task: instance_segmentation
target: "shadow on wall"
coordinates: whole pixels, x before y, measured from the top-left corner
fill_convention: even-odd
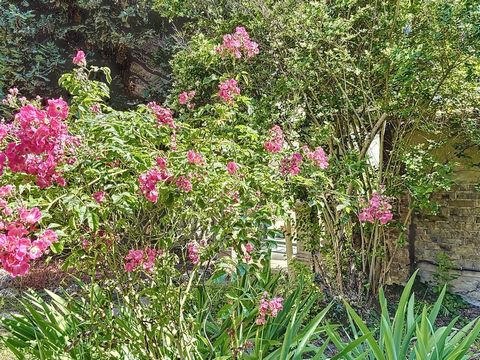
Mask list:
[[[409,229],[409,256],[400,257],[395,265],[399,268],[406,269],[411,265],[415,268],[419,268],[422,281],[436,284],[436,275],[441,271],[449,271],[451,276],[450,290],[460,295],[467,301],[476,305],[480,305],[480,169],[480,154],[476,145],[466,143],[464,139],[452,137],[442,145],[431,152],[438,161],[452,163],[452,179],[455,185],[449,191],[434,194],[432,198],[438,205],[438,212],[434,215],[416,214]],[[421,132],[412,135],[412,144],[427,143],[432,137]],[[440,254],[446,254],[451,262],[450,269],[443,269],[438,259]],[[442,134],[438,138],[433,140],[441,140]]]
[[[450,283],[452,291],[460,295],[469,302],[480,306],[480,194],[475,184],[455,185],[448,193],[436,194],[435,197],[440,206],[439,214],[432,216],[421,216],[416,218],[415,255],[415,260],[418,266],[422,280],[429,282],[435,282],[434,276],[439,272],[438,259],[440,254],[445,253],[451,261],[451,269],[445,269],[453,276]]]

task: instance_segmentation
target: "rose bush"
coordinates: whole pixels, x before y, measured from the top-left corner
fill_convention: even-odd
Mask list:
[[[109,98],[108,86],[99,79],[102,74],[107,82],[111,80],[108,69],[89,66],[84,53],[79,51],[73,59],[76,68],[70,73],[63,75],[59,82],[71,95],[70,106],[62,99],[44,101],[40,98],[30,102],[13,94],[5,103],[16,113],[13,122],[2,125],[6,132],[1,152],[6,158],[2,180],[21,192],[22,197],[40,208],[46,224],[62,235],[52,250],[69,255],[65,264],[98,280],[109,293],[123,298],[121,305],[130,304],[132,312],[145,298],[158,306],[144,307],[145,313],[139,316],[138,321],[156,321],[163,342],[176,346],[160,346],[158,338],[153,333],[148,335],[150,344],[143,352],[157,356],[193,357],[198,345],[183,334],[194,336],[198,324],[192,323],[191,301],[193,290],[202,284],[207,274],[219,270],[219,253],[232,249],[239,255],[239,262],[258,267],[268,246],[268,239],[275,237],[275,221],[285,210],[282,196],[284,179],[280,171],[280,156],[271,156],[264,148],[268,135],[265,130],[249,121],[253,108],[249,98],[241,92],[242,81],[247,81],[244,73],[241,81],[231,77],[218,81],[218,93],[212,92],[211,101],[196,101],[193,89],[187,92],[187,100],[182,94],[169,106],[150,103],[129,111],[115,111],[104,102]],[[34,260],[56,240],[48,231],[26,244],[21,242],[22,249]],[[281,301],[278,296],[271,318],[281,310]],[[19,216],[28,220],[31,216],[21,210]],[[15,235],[6,227],[6,237]],[[265,326],[266,319],[255,326]],[[256,47],[250,39],[249,47]],[[140,296],[135,292],[141,288]]]

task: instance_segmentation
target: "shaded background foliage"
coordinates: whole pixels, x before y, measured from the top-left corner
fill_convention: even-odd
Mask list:
[[[133,1],[82,0],[78,1],[52,0],[0,0],[2,11],[0,15],[0,94],[2,98],[8,88],[15,86],[22,90],[22,94],[28,97],[37,95],[48,96],[58,92],[57,78],[70,67],[70,59],[78,48],[88,51],[88,56],[98,64],[111,67],[113,76],[113,88],[112,105],[123,108],[143,99],[163,98],[168,90],[170,82],[170,72],[168,63],[174,42],[172,37],[174,26],[162,19],[158,13],[151,10],[151,0]]]

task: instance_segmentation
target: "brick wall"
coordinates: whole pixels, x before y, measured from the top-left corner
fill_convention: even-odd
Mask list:
[[[439,213],[434,216],[416,216],[414,220],[415,230],[415,260],[423,281],[433,281],[432,277],[436,270],[437,255],[441,252],[446,252],[458,270],[453,271],[458,277],[452,284],[452,290],[461,295],[468,301],[480,304],[480,192],[475,189],[475,185],[456,185],[447,193],[436,194],[435,199],[440,205]]]

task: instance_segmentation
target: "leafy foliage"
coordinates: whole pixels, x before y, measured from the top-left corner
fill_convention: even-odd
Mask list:
[[[355,359],[359,358],[372,359],[469,359],[469,350],[480,332],[480,321],[476,319],[460,329],[455,328],[458,318],[453,319],[447,326],[435,327],[435,322],[439,313],[446,291],[446,287],[444,287],[433,307],[429,310],[425,305],[420,313],[415,312],[415,297],[411,290],[416,277],[412,276],[405,288],[399,301],[393,320],[391,320],[383,290],[378,294],[381,307],[381,318],[378,330],[370,329],[350,305],[346,304],[350,322],[349,342],[345,342],[340,335],[332,326],[328,326],[329,337],[339,351],[332,359]]]
[[[179,350],[175,341],[164,330],[170,323],[162,321],[167,313],[159,314],[168,302],[155,288],[136,294],[131,291],[120,293],[116,290],[95,286],[80,285],[85,298],[65,294],[61,296],[48,292],[49,300],[44,299],[33,293],[25,295],[22,301],[22,313],[2,320],[2,325],[10,334],[4,341],[19,359],[29,353],[39,359],[55,359],[67,355],[73,359],[114,358],[123,359],[131,357],[145,359],[153,357],[174,356]],[[276,318],[271,320],[263,327],[255,323],[258,313],[257,303],[263,291],[274,293],[279,276],[272,274],[268,265],[260,272],[259,268],[233,264],[226,264],[225,270],[236,265],[236,271],[229,276],[222,270],[210,278],[203,286],[196,289],[193,296],[187,303],[182,316],[187,320],[193,320],[192,327],[186,328],[183,334],[191,343],[189,358],[215,359],[232,356],[244,359],[301,359],[303,354],[315,348],[310,344],[320,333],[319,325],[328,311],[328,307],[307,322],[305,316],[316,300],[315,296],[304,299],[300,296],[303,287],[296,288],[284,302],[284,308]],[[212,299],[216,294],[219,285],[226,288],[229,301],[216,311],[211,312]]]
[[[443,287],[447,287],[447,290],[450,286],[452,281],[453,281],[459,276],[453,272],[455,265],[454,261],[450,258],[446,252],[440,250],[436,257],[437,265],[436,272],[432,275],[436,283],[436,288],[437,292],[441,291]]]
[[[206,284],[206,288],[197,289],[198,293],[196,306],[199,316],[195,322],[202,325],[206,335],[201,337],[203,343],[202,358],[220,358],[229,356],[234,348],[233,355],[243,359],[300,359],[303,354],[312,350],[312,344],[321,331],[320,323],[331,306],[328,306],[310,319],[306,316],[318,300],[318,294],[303,296],[305,284],[301,280],[297,286],[283,303],[283,309],[278,316],[268,321],[265,326],[259,327],[257,321],[259,314],[257,305],[264,292],[275,293],[281,274],[272,275],[268,262],[261,270],[253,266],[245,267],[239,266],[229,274],[223,270],[215,274]],[[214,283],[222,284],[228,289],[226,293],[221,295],[230,300],[217,311],[213,310],[209,303],[208,289],[214,289]]]
[[[5,96],[4,90],[14,85],[25,87],[30,91],[35,88],[40,89],[43,84],[50,81],[49,75],[58,67],[65,63],[64,55],[57,47],[54,41],[49,40],[41,43],[34,43],[40,29],[45,28],[51,19],[48,17],[43,17],[38,19],[33,10],[26,10],[10,2],[1,0],[0,5],[4,10],[0,18],[0,38],[2,43],[0,59],[0,96]]]
[[[265,126],[281,125],[289,140],[289,152],[298,151],[304,143],[327,148],[331,166],[325,174],[311,176],[304,170],[288,181],[290,207],[297,201],[311,206],[308,220],[313,228],[320,224],[318,235],[300,239],[318,255],[318,263],[323,265],[322,273],[329,279],[329,290],[361,298],[365,286],[373,292],[386,280],[393,258],[403,244],[409,218],[415,209],[432,211],[431,194],[449,187],[450,168],[433,157],[431,151],[412,149],[411,136],[421,130],[438,137],[439,131],[448,134],[466,134],[473,140],[472,124],[478,119],[479,38],[478,9],[472,1],[447,2],[443,1],[412,2],[408,1],[377,3],[357,1],[352,2],[244,1],[224,1],[219,4],[208,0],[195,2],[159,0],[155,3],[159,10],[171,15],[178,11],[192,21],[183,34],[190,40],[183,51],[177,53],[172,63],[176,89],[181,89],[192,79],[200,84],[209,83],[211,68],[223,73],[235,65],[251,76],[248,85],[256,104],[254,121]],[[261,39],[259,56],[248,62],[218,62],[213,54],[214,42],[208,39],[230,32],[238,24],[244,25],[254,38]],[[363,225],[358,215],[362,212],[362,200],[367,201],[378,191],[390,196],[393,209],[405,194],[411,195],[407,219],[398,215],[385,227],[379,221]],[[346,289],[358,289],[354,295]],[[331,258],[335,267],[327,266]]]

